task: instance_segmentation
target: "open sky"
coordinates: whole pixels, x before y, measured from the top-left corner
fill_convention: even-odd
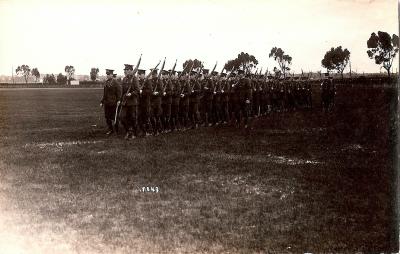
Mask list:
[[[182,64],[185,60],[197,58],[203,61],[206,68],[211,68],[218,60],[218,72],[226,61],[234,58],[243,51],[253,55],[258,59],[260,68],[272,70],[276,64],[268,56],[272,47],[277,46],[293,57],[292,69],[296,72],[325,70],[321,67],[321,60],[328,49],[341,45],[351,51],[352,71],[379,72],[379,68],[366,54],[366,42],[372,32],[382,31],[398,34],[398,2],[394,0],[236,0],[176,0],[130,1],[116,0],[112,1],[68,0],[55,1],[25,0],[0,0],[0,74],[11,75],[12,66],[27,64],[32,68],[37,67],[41,73],[63,73],[65,65],[74,65],[77,74],[89,74],[91,66],[100,68],[100,75],[104,74],[106,68],[115,69],[117,74],[122,74],[123,63],[135,64],[140,54],[143,54],[141,68],[150,69],[160,60],[167,56],[166,70],[170,68],[178,58],[178,69],[182,69]]]

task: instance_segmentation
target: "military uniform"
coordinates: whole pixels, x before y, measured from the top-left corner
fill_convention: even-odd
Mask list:
[[[222,91],[221,82],[218,80],[216,80],[214,86],[214,95],[212,104],[213,106],[213,116],[214,124],[219,124],[222,120],[221,103]]]
[[[151,98],[151,118],[153,129],[153,135],[156,135],[161,132],[163,128],[161,124],[162,110],[162,98],[164,91],[163,86],[163,82],[162,80],[157,78],[158,77],[153,77],[152,80],[153,86],[153,90]]]
[[[114,120],[117,107],[117,103],[118,103],[121,96],[121,88],[120,86],[115,80],[112,76],[113,72],[113,70],[106,69],[107,77],[108,75],[106,82],[105,80],[104,87],[103,96],[101,100],[101,103],[104,108],[105,117],[108,128],[108,132],[107,133],[108,135],[112,133],[113,131],[113,127],[112,123]],[[118,128],[117,125],[116,128]]]
[[[190,84],[191,92],[189,96],[189,104],[190,108],[189,115],[192,123],[192,127],[194,128],[198,126],[199,120],[199,110],[200,96],[201,90],[200,83],[195,79],[189,80]]]
[[[294,92],[293,87],[294,89],[294,81],[290,81],[287,86],[287,106],[288,110],[294,110],[295,106],[295,101]]]
[[[162,110],[163,114],[162,119],[163,125],[165,129],[163,130],[171,130],[171,121],[172,99],[173,87],[172,82],[169,78],[163,80],[165,89],[164,90],[162,100]]]
[[[226,123],[230,121],[229,112],[229,95],[230,85],[228,80],[222,80],[221,85],[221,109],[222,115],[221,113],[222,119],[225,123]]]
[[[151,109],[151,98],[153,89],[153,85],[151,80],[149,79],[145,79],[143,83],[141,98],[140,108],[141,120],[142,129],[146,136],[148,134],[150,125]]]
[[[253,114],[256,118],[257,117],[260,115],[260,108],[261,92],[260,87],[261,89],[261,82],[257,80],[252,80],[253,92],[253,104],[252,102],[253,108],[252,107]]]
[[[123,78],[122,83],[121,109],[120,116],[121,121],[124,126],[127,133],[126,138],[132,137],[134,131],[134,135],[137,136],[137,130],[138,110],[139,96],[140,92],[138,79],[132,74],[128,74]],[[128,71],[133,71],[133,66],[126,64],[124,69]]]
[[[312,87],[310,81],[306,81],[307,98],[307,107],[311,109],[312,107]]]
[[[260,114],[262,115],[266,115],[264,114],[268,113],[268,105],[270,105],[269,90],[270,88],[268,83],[264,80],[261,81],[260,92]],[[263,78],[262,76],[261,78]]]
[[[189,97],[192,91],[190,84],[188,80],[180,80],[182,89],[180,102],[180,106],[181,122],[184,128],[187,128],[188,126],[189,114],[189,106],[190,104]]]
[[[172,80],[172,85],[173,89],[172,94],[171,115],[171,124],[172,130],[174,130],[178,127],[179,123],[179,110],[181,95],[181,86],[179,80]]]
[[[208,77],[205,81],[203,91],[204,95],[203,99],[204,117],[204,122],[207,127],[209,124],[214,122],[213,115],[213,108],[214,88],[214,83],[212,79]]]
[[[236,79],[232,79],[234,80],[231,80],[230,93],[229,102],[230,100],[231,116],[232,116],[231,119],[235,119],[237,125],[241,124],[240,123],[240,113],[241,107],[239,99],[239,95],[240,91],[239,83]]]
[[[244,119],[245,128],[247,128],[249,114],[251,109],[252,93],[253,89],[252,91],[251,83],[248,77],[244,77],[246,78],[241,78],[239,81],[239,99],[241,115],[243,115]]]

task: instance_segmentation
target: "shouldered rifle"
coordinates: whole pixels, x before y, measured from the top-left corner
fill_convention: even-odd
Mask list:
[[[194,66],[194,62],[193,62],[189,70],[188,74],[189,78],[192,71]]]
[[[165,57],[161,68],[159,73],[158,74],[158,78],[160,78],[162,73],[163,72],[166,60],[166,57]]]
[[[193,62],[190,68],[188,73],[188,77],[190,77],[190,73],[192,72],[194,66],[194,62]],[[184,89],[185,89],[186,83],[189,82],[189,79],[187,80],[186,81],[182,88],[181,94],[182,94]],[[190,87],[190,82],[189,85]],[[191,92],[190,90],[189,92]]]
[[[268,76],[268,67],[264,76],[264,80],[267,80]]]
[[[209,73],[210,77],[215,70],[217,65],[217,61],[213,68],[211,72]]]
[[[127,97],[129,97],[128,94],[131,93],[132,87],[132,81],[127,91],[123,96],[122,100],[121,105],[125,105],[126,103]],[[141,54],[138,61],[136,66],[133,71],[133,73],[131,79],[132,80],[134,75],[135,75],[139,67],[141,60],[142,54]]]
[[[220,73],[219,73],[217,82],[218,82],[222,85],[221,82],[220,77],[221,79],[222,74],[225,69],[225,66],[223,66],[223,67]],[[220,87],[221,89],[221,93],[224,93],[223,87],[222,86]],[[215,92],[215,89],[214,90]]]
[[[175,63],[171,71],[168,76],[168,78],[166,82],[165,81],[163,85],[163,89],[164,91],[167,85],[167,82],[170,82],[173,71],[174,72],[177,62],[177,58],[175,62]]]
[[[191,86],[190,85],[190,76],[192,71],[194,67],[194,60],[193,62],[190,69],[188,73],[189,77],[188,81],[189,83],[190,88],[190,92],[191,94],[194,86],[195,85]]]
[[[224,70],[225,70],[225,66],[224,65],[221,71],[218,76],[218,79],[220,79]]]
[[[190,63],[187,63],[180,74],[178,76],[178,82],[180,82],[180,78],[184,73],[185,69],[187,69],[187,68],[189,64]],[[183,84],[180,92],[181,96],[183,94],[184,86]]]
[[[161,68],[159,74],[158,72],[158,77],[157,75],[158,79],[157,82],[160,82],[161,78],[161,73],[163,72],[165,64],[166,58],[167,57],[165,57]],[[153,89],[153,93],[154,93],[158,85],[159,84],[155,84]]]
[[[178,76],[179,79],[184,73],[185,69],[187,69],[187,68],[189,64],[190,63],[187,63],[180,74]]]
[[[139,66],[140,66],[142,54],[141,54],[139,59],[133,71],[133,75],[135,75],[138,70]]]
[[[171,71],[171,73],[169,73],[169,79],[170,79],[174,72],[176,67],[177,62],[177,58],[175,62],[175,63]]]
[[[151,76],[153,70],[154,70],[158,67],[161,62],[161,59],[156,66],[152,69],[151,70],[147,76],[144,78],[147,79]]]
[[[204,67],[203,63],[201,61],[199,69],[199,73],[200,75]],[[191,87],[191,92],[192,90],[193,92],[194,86],[197,84],[193,82],[193,85]],[[198,80],[199,83],[200,79],[196,77],[195,79]]]
[[[130,85],[128,89],[125,94],[124,94],[122,98],[121,104],[123,107],[126,103],[128,95],[131,91],[132,87],[132,83],[133,83],[132,81],[133,77],[134,76],[130,77]]]
[[[228,75],[227,74],[227,79],[230,78],[232,73],[236,70],[234,66]]]
[[[159,86],[159,82],[161,82],[161,73],[163,70],[165,63],[165,58],[161,69],[160,68],[160,72],[158,74],[156,82],[153,82],[154,88],[153,86],[153,91],[151,92],[155,93],[156,92],[156,88]]]

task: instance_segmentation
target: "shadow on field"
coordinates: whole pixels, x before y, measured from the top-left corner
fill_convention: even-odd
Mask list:
[[[339,87],[335,110],[324,114],[318,107],[318,99],[314,100],[315,110],[277,113],[252,120],[250,131],[223,126],[169,134],[150,138],[142,138],[127,142],[121,136],[106,138],[103,133],[105,127],[100,109],[93,113],[101,96],[101,90],[72,91],[67,89],[54,91],[29,91],[29,96],[16,90],[0,93],[0,129],[4,135],[0,136],[1,209],[4,225],[15,236],[8,244],[35,246],[40,253],[80,253],[185,252],[189,253],[308,252],[329,252],[357,251],[370,252],[397,251],[397,235],[395,211],[395,174],[393,167],[395,136],[394,114],[396,93],[391,89],[369,88],[360,89]],[[143,192],[142,187],[157,187],[159,192]],[[15,99],[24,96],[24,100]]]

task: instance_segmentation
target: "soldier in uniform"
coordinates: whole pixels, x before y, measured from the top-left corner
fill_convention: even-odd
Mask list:
[[[332,110],[334,106],[335,102],[336,88],[336,86],[334,82],[333,77],[329,77],[329,98],[330,110]]]
[[[329,77],[329,73],[325,73],[325,77],[321,85],[321,92],[322,106],[323,110],[327,112],[328,111],[330,110],[333,103],[335,91],[336,90],[334,86],[332,77]]]
[[[141,129],[142,129],[145,136],[146,138],[149,134],[150,136],[149,131],[151,125],[150,121],[151,115],[151,99],[153,88],[152,80],[144,77],[145,71],[146,70],[138,70],[138,74],[142,76],[143,76],[142,81],[143,85],[141,91],[140,111],[141,119]]]
[[[163,127],[161,123],[162,111],[162,97],[164,92],[163,87],[163,81],[157,77],[157,69],[153,70],[152,69],[152,73],[151,80],[153,85],[153,89],[151,99],[151,121],[153,128],[153,135],[156,136],[163,130]]]
[[[234,72],[229,75],[235,78],[231,79],[229,92],[230,91],[229,103],[231,112],[231,117],[232,125],[236,125],[236,127],[240,127],[240,113],[239,94],[239,86],[238,79],[236,78]]]
[[[204,124],[205,122],[206,109],[205,96],[204,90],[207,84],[209,77],[209,70],[207,69],[202,69],[203,77],[200,81],[201,90],[200,97],[200,101],[199,108],[200,114],[201,124]]]
[[[247,74],[244,78],[242,73],[239,82],[239,99],[241,115],[243,115],[244,119],[244,127],[247,128],[248,126],[248,120],[251,109],[252,92],[252,88],[250,80],[250,74]]]
[[[299,109],[301,107],[301,103],[300,96],[301,98],[300,94],[301,96],[300,82],[296,82],[295,87],[293,91],[294,96],[295,100],[295,105],[296,109]]]
[[[264,75],[261,75],[259,80],[260,80],[261,83],[260,88],[260,115],[265,115],[268,111],[269,99],[268,95],[269,93],[268,91],[269,87],[265,79]]]
[[[133,65],[125,64],[124,72],[125,76],[122,81],[122,85],[121,106],[120,118],[123,125],[126,131],[125,139],[133,138],[137,136],[137,130],[138,108],[139,96],[140,92],[138,79],[133,75]]]
[[[224,124],[228,123],[230,121],[229,112],[229,92],[230,86],[229,82],[226,78],[226,74],[225,73],[221,73],[221,78],[222,76],[221,83],[221,117]]]
[[[273,79],[271,83],[270,95],[271,101],[271,111],[276,112],[278,111],[278,91],[279,91],[278,87],[278,83],[277,79]]]
[[[308,80],[306,81],[307,97],[307,107],[310,109],[312,109],[312,88],[310,80]]]
[[[213,120],[214,120],[213,124],[217,125],[222,121],[221,102],[222,91],[221,82],[219,79],[218,74],[218,72],[214,72],[212,78],[212,80],[214,84],[214,91],[213,93],[214,95],[212,103],[213,109]]]
[[[184,130],[188,127],[189,113],[189,106],[190,104],[189,97],[192,92],[192,91],[188,78],[188,76],[181,76],[181,80],[179,80],[182,89],[180,95],[181,93],[180,106],[180,111],[182,127],[181,129]]]
[[[171,109],[172,105],[173,87],[172,81],[169,75],[174,75],[171,70],[169,71],[163,71],[162,76],[162,80],[164,84],[164,90],[162,100],[162,110],[163,114],[162,119],[162,124],[164,127],[164,131],[170,131],[172,130],[171,125]]]
[[[295,80],[293,78],[289,80],[287,84],[286,94],[287,102],[287,107],[288,111],[291,111],[295,109],[295,100],[293,91],[294,85]]]
[[[252,107],[253,116],[256,118],[260,116],[260,112],[261,96],[261,81],[256,79],[258,78],[257,77],[253,77],[252,81],[253,91],[253,109]]]
[[[269,112],[268,113],[273,111],[274,107],[274,79],[272,75],[269,75],[268,78],[266,95],[267,99],[267,108],[265,113]]]
[[[199,118],[199,111],[200,95],[201,89],[199,81],[196,78],[197,72],[192,71],[190,78],[190,82],[191,92],[189,98],[189,105],[190,109],[189,114],[192,124],[192,128],[198,128]]]
[[[111,135],[114,131],[113,126],[113,122],[115,118],[116,110],[120,103],[121,92],[121,88],[118,83],[117,83],[113,77],[113,71],[115,70],[106,69],[106,72],[107,78],[104,85],[103,97],[102,97],[100,106],[105,108],[104,109],[105,117],[108,128],[107,135]],[[118,126],[116,126],[116,129],[118,129]]]
[[[282,112],[284,112],[286,111],[287,101],[287,91],[286,89],[287,81],[286,79],[282,79],[280,83],[280,93],[279,97],[280,99],[280,105]]]
[[[172,95],[171,114],[171,118],[170,123],[171,121],[171,127],[172,131],[175,131],[180,126],[179,121],[179,109],[181,94],[181,86],[179,80],[177,80],[177,78],[173,73],[172,76],[172,81],[171,79],[172,87]]]
[[[214,87],[214,83],[211,77],[207,76],[207,77],[204,82],[203,92],[204,96],[203,95],[204,122],[205,126],[211,126],[214,120],[213,117],[213,110],[212,112],[213,107]],[[208,70],[204,70],[207,72],[208,74]]]

